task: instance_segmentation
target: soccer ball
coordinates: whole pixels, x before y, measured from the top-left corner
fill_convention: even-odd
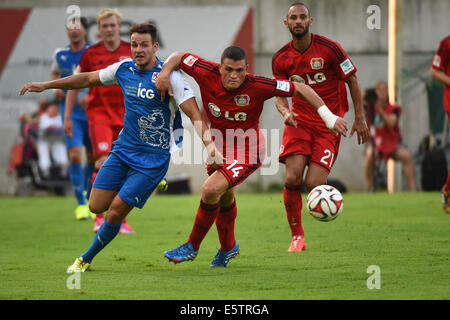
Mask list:
[[[342,211],[343,207],[343,198],[339,190],[332,186],[328,185],[320,185],[311,190],[312,191],[308,194],[307,201],[307,207],[310,214],[316,219],[320,221],[329,221],[333,220],[339,216]]]

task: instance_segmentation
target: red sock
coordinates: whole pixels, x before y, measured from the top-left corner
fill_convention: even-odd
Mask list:
[[[219,239],[221,246],[221,251],[224,252],[230,251],[234,246],[235,242],[235,236],[234,232],[235,220],[237,216],[237,209],[236,202],[233,200],[233,204],[227,207],[220,208],[220,211],[216,219],[216,226],[218,233]]]
[[[213,204],[207,204],[201,201],[197,211],[193,228],[189,237],[188,242],[192,243],[194,251],[197,251],[199,248],[201,243],[213,224],[219,212],[220,208],[219,203]]]
[[[301,191],[301,185],[291,185],[285,184],[283,191],[283,195],[284,203],[287,215],[288,222],[291,229],[292,236],[304,236],[304,232],[301,221],[302,200]]]
[[[449,173],[448,173],[446,182],[444,190],[445,192],[449,192],[450,190],[450,170]]]

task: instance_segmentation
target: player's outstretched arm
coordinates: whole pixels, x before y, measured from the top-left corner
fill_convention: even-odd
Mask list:
[[[450,76],[447,75],[443,72],[435,68],[431,67],[430,74],[432,78],[444,84],[445,85],[450,86]]]
[[[329,129],[341,134],[346,137],[348,129],[345,119],[339,117],[331,112],[317,93],[309,86],[302,83],[294,82],[295,88],[294,96],[299,96],[305,100],[310,105],[315,108],[326,125]]]
[[[366,122],[364,113],[361,89],[355,73],[345,80],[349,88],[350,94],[353,102],[355,118],[354,123],[351,130],[350,135],[351,137],[356,131],[357,135],[358,144],[363,144],[370,140],[370,132]]]
[[[204,120],[196,102],[195,97],[192,97],[181,104],[180,107],[186,115],[190,118],[197,133],[201,137],[204,144],[206,148],[211,162],[210,164],[214,166],[224,163],[224,159],[222,154],[216,147],[213,141],[212,136],[210,130],[208,126]]]
[[[295,119],[298,115],[290,110],[289,105],[287,98],[283,97],[275,97],[275,105],[277,109],[283,117],[284,123],[286,125],[290,126],[297,127],[297,123],[296,119]]]
[[[99,71],[89,72],[76,74],[71,76],[50,81],[40,82],[34,82],[24,85],[20,91],[20,95],[23,95],[27,92],[41,92],[45,90],[52,89],[64,89],[68,90],[75,89],[79,89],[88,87],[97,86],[102,84],[99,75]]]
[[[170,73],[175,70],[179,69],[182,58],[185,52],[177,51],[171,54],[165,61],[161,70],[155,82],[155,84],[157,91],[160,96],[162,101],[166,100],[165,99],[166,92],[168,92],[169,96],[173,96],[173,93],[170,82]]]

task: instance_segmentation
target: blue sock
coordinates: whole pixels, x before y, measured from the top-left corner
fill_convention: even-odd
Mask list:
[[[70,179],[77,201],[79,205],[85,205],[86,203],[86,199],[84,195],[84,171],[81,165],[82,164],[73,164],[71,163],[69,167],[69,173]]]
[[[122,223],[116,224],[109,224],[105,219],[103,224],[99,229],[88,250],[80,256],[86,261],[90,263],[97,254],[111,241],[112,241],[119,232]]]
[[[85,175],[84,179],[86,194],[86,199],[89,199],[90,194],[92,186],[92,175],[94,171],[95,165],[94,167],[94,163],[90,163],[88,162],[85,168]]]

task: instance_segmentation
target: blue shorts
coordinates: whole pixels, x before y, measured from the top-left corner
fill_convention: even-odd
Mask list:
[[[70,148],[76,146],[82,146],[84,145],[88,151],[92,151],[91,143],[89,135],[89,132],[87,120],[80,120],[72,119],[73,125],[72,139],[69,139],[64,133],[64,137],[67,148]]]
[[[158,155],[145,154],[147,162],[150,156],[153,159],[151,167],[147,164],[145,171],[141,168],[138,170],[130,166],[117,155],[111,152],[108,157],[101,167],[95,179],[93,186],[95,188],[106,190],[116,190],[121,199],[131,206],[142,208],[160,181],[164,178],[169,166],[170,160],[170,156],[166,156],[162,157]]]

